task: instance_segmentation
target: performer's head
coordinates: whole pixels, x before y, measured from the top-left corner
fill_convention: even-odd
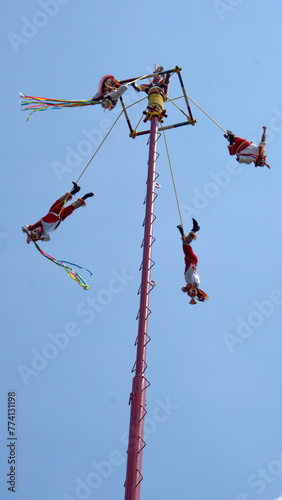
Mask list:
[[[188,293],[189,297],[193,298],[196,297],[197,293],[197,289],[195,288],[190,288],[187,293]]]
[[[99,85],[99,90],[101,94],[104,94],[111,91],[116,89],[120,87],[120,83],[117,81],[113,75],[105,75],[105,76],[101,78]]]
[[[153,83],[158,83],[160,84],[164,82],[165,80],[165,75],[160,75],[156,74],[153,79]],[[155,64],[155,71],[153,72],[154,74],[163,71],[163,67],[161,66],[156,66]]]
[[[259,155],[255,163],[255,166],[258,167],[262,167],[267,166],[269,169],[270,167],[266,162],[266,155],[264,154],[260,154],[262,155]]]
[[[187,293],[189,297],[193,298],[196,297],[197,293],[197,283],[195,282],[194,284],[188,283],[182,289],[182,291]]]
[[[111,78],[107,78],[104,83],[104,86],[105,90],[110,91],[116,89],[117,87],[118,86],[116,81],[114,80],[116,79]]]
[[[41,226],[38,226],[30,232],[30,235],[33,240],[37,240],[38,239],[42,236],[43,232],[43,230]]]
[[[189,303],[192,304],[197,304],[196,299],[200,302],[204,302],[209,299],[209,297],[207,293],[200,289],[196,283],[193,284],[189,283],[190,284],[186,284],[186,286],[182,288],[182,291],[186,293],[191,299]]]

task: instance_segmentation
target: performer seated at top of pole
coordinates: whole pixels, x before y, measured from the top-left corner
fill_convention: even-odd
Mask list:
[[[92,193],[86,193],[83,197],[78,199],[66,207],[64,206],[66,202],[72,199],[72,196],[79,192],[81,188],[74,182],[72,190],[59,198],[51,207],[47,215],[46,215],[33,225],[28,225],[22,226],[22,231],[27,234],[26,242],[42,240],[40,241],[49,241],[50,237],[49,233],[55,230],[64,219],[73,213],[74,210],[82,206],[86,206],[85,200],[95,195]]]
[[[167,98],[168,88],[170,80],[170,73],[161,75],[156,74],[150,84],[145,84],[137,85],[133,82],[131,85],[137,92],[144,91],[148,96],[148,112],[157,112],[154,114],[160,114],[166,117],[164,109],[164,102]],[[162,66],[157,67],[155,64],[155,69],[154,74],[164,71]]]
[[[117,81],[113,75],[105,75],[100,79],[98,91],[93,97],[90,101],[102,101],[102,108],[112,110],[116,105],[120,96],[122,96],[127,89],[127,85],[122,85]]]
[[[229,130],[227,132],[224,136],[229,142],[228,148],[230,155],[236,155],[236,160],[240,163],[244,163],[249,164],[254,163],[255,167],[261,167],[265,166],[269,168],[271,167],[266,163],[266,154],[265,156],[264,151],[266,144],[266,128],[264,125],[261,140],[258,146],[255,144],[242,138],[238,137]]]
[[[199,231],[200,227],[197,221],[192,217],[193,226],[189,234],[185,237],[184,231],[182,225],[177,226],[181,234],[184,255],[185,265],[184,277],[187,284],[181,290],[188,295],[191,299],[189,303],[192,304],[196,304],[196,299],[201,302],[209,299],[209,297],[204,291],[199,288],[200,278],[197,270],[198,258],[193,251],[191,245],[192,241],[198,239],[195,233]]]

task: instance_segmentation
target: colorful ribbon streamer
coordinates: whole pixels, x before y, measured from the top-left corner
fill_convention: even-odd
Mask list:
[[[82,288],[86,290],[91,288],[82,277],[71,268],[65,264],[71,264],[69,265],[75,266],[81,269],[85,269],[90,275],[91,277],[92,273],[92,272],[87,269],[82,267],[75,264],[64,261],[60,261],[49,255],[42,250],[36,242],[32,240],[36,247],[39,252],[45,257],[64,269],[70,277],[76,281]]]
[[[32,113],[39,111],[43,111],[49,108],[52,109],[58,109],[66,107],[79,107],[93,105],[102,103],[100,101],[86,100],[75,100],[71,101],[63,100],[50,99],[41,97],[27,96],[21,93],[20,92],[22,111],[31,110],[26,120],[28,121]]]

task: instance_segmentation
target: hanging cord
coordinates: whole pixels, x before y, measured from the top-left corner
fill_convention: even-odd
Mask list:
[[[87,169],[94,158],[105,141],[109,135],[119,119],[123,112],[123,110],[122,110],[109,130],[94,153],[82,171],[77,180],[76,183],[77,184]],[[70,192],[69,194],[68,192],[64,200],[63,205],[58,215],[59,218],[61,214],[64,208],[64,207],[70,196]]]
[[[175,196],[179,214],[181,225],[183,228],[183,221],[181,212],[180,207],[177,191],[176,186],[174,175],[171,162],[170,156],[167,143],[166,136],[165,132],[163,130],[163,133],[165,144],[168,160],[171,174],[174,190]]]
[[[92,161],[103,144],[109,135],[119,119],[123,112],[123,110],[122,110],[109,130],[92,156],[83,170],[77,180],[76,183],[78,183],[81,178]]]
[[[122,110],[109,130],[92,156],[84,168],[76,181],[77,185],[79,181],[87,169],[94,158],[105,141],[113,129],[116,124],[123,113],[123,110]],[[67,193],[62,207],[58,215],[60,217],[62,211],[64,207],[70,196],[70,193]],[[132,106],[137,104],[145,99],[147,99],[147,96],[132,104],[127,106],[126,109]]]
[[[145,97],[125,107],[126,110],[130,107],[140,103],[141,102],[147,99],[147,96],[145,96]],[[143,114],[142,114],[140,119],[137,124],[135,128],[136,131],[138,127],[141,122],[143,117],[144,117]]]
[[[152,75],[145,75],[143,76],[142,76],[130,81],[131,82],[127,82],[125,85],[129,86],[130,85],[133,83],[134,83],[140,80],[149,78]]]
[[[166,97],[166,101],[172,102],[170,103],[173,104],[180,112],[184,114],[187,119],[190,119],[189,115],[176,104],[173,102],[175,99],[179,99],[180,97],[172,99],[170,99],[167,95]],[[183,97],[182,95],[181,97]]]
[[[187,94],[188,99],[190,99],[193,104],[194,104],[212,121],[224,132],[226,133],[227,131],[220,125],[206,112],[189,96]]]
[[[126,106],[124,107],[127,109],[138,104],[143,101],[147,99],[149,97],[145,96],[146,97],[142,98],[139,100],[133,103]]]
[[[143,113],[141,116],[141,117],[138,122],[134,130],[137,131],[138,128],[141,122],[144,117]]]
[[[156,73],[144,75],[140,77],[138,77],[129,81],[126,80],[122,81],[119,82],[122,83],[124,82],[125,85],[131,85],[131,84],[136,82],[140,80],[153,78],[158,75],[163,75],[167,72],[165,71],[161,71]],[[172,70],[170,70],[169,73],[174,73],[174,71]]]

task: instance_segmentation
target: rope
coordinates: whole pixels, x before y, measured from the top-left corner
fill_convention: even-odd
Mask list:
[[[193,104],[194,104],[212,121],[224,132],[226,133],[226,130],[220,125],[206,112],[189,96],[187,94],[188,99],[190,99]]]
[[[175,180],[169,153],[168,148],[165,131],[164,133],[164,130],[163,133],[165,144],[168,160],[171,174],[174,190],[175,196],[179,214],[181,224],[183,227],[183,221],[181,212],[180,207],[179,200],[177,192]]]
[[[107,133],[94,153],[84,168],[76,181],[77,185],[79,181],[87,169],[94,158],[105,141],[111,132],[121,116],[123,112],[123,110],[122,110]],[[64,207],[64,206],[68,200],[70,193],[67,193],[67,194],[62,207],[58,215],[59,218],[61,214]],[[127,106],[126,109],[132,106],[137,104],[145,99],[147,99],[147,96],[132,104]],[[142,117],[139,122],[140,123]]]
[[[184,114],[187,119],[191,118],[189,117],[190,116],[186,114],[185,111],[182,110],[178,105],[173,102],[173,99],[168,98],[168,96],[166,96],[166,100],[172,103],[178,110]],[[179,98],[174,98],[177,99]],[[181,97],[183,97],[182,95]]]
[[[135,128],[136,132],[139,125],[144,117],[144,116],[142,113],[141,117],[138,122]]]
[[[125,107],[126,110],[130,107],[135,105],[138,104],[144,100],[147,100],[147,96],[143,97],[145,98],[142,98],[139,100]],[[142,113],[141,117],[138,122],[134,130],[137,130],[138,127],[141,122],[142,118],[143,118],[143,114]]]
[[[77,184],[81,178],[94,158],[101,147],[109,135],[119,119],[123,112],[123,110],[122,110],[113,124],[105,136],[96,150],[88,162],[85,167],[82,171],[76,182]]]
[[[126,106],[126,110],[127,109],[131,107],[136,105],[137,104],[138,104],[144,100],[148,99],[148,97],[146,96],[143,98],[142,98],[139,100],[131,104]]]
[[[113,124],[105,136],[96,150],[82,171],[77,180],[76,183],[77,184],[85,172],[103,144],[116,124],[123,112],[123,110],[122,110]],[[59,218],[61,214],[63,209],[64,209],[64,206],[68,200],[70,193],[67,193],[67,194],[64,200],[63,205],[58,215]]]
[[[145,75],[143,76],[142,76],[130,81],[131,82],[129,82],[124,85],[131,85],[131,84],[143,79],[146,79],[150,77],[154,76],[156,75]]]
[[[143,79],[149,79],[154,77],[160,74],[164,74],[166,73],[165,71],[161,71],[161,72],[154,73],[152,74],[148,74],[129,81],[130,82],[125,83],[125,85],[131,85],[131,84]]]

